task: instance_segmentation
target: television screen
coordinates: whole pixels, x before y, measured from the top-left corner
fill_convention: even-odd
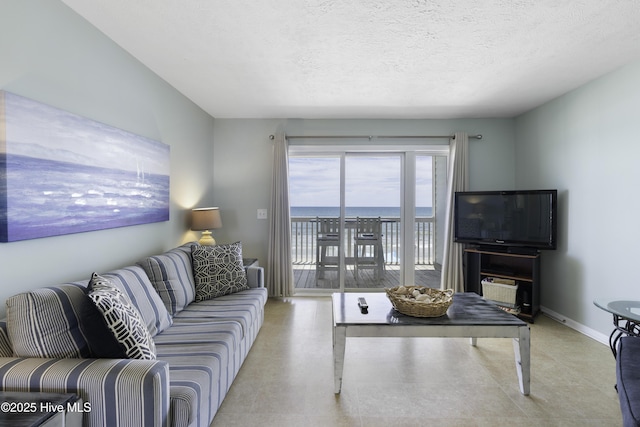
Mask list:
[[[528,190],[520,191],[457,192],[455,196],[454,213],[454,236],[456,242],[476,244],[524,247],[542,249],[556,249],[557,220],[556,216],[557,202],[557,190]]]

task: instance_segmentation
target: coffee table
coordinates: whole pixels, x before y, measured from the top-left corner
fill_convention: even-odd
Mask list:
[[[385,293],[332,293],[333,311],[333,346],[334,368],[334,387],[336,395],[341,392],[346,342],[346,337],[469,337],[473,346],[477,344],[477,338],[513,338],[516,367],[520,390],[523,395],[530,395],[530,330],[528,324],[516,317],[505,312],[476,293],[455,293],[453,303],[444,316],[433,318],[422,318],[407,316],[395,311]],[[367,314],[362,313],[358,305],[358,297],[364,297],[369,305]]]

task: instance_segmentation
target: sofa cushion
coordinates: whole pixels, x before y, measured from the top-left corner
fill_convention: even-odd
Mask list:
[[[228,319],[220,319],[210,318],[208,319],[202,319],[198,322],[193,322],[177,323],[154,338],[158,352],[161,353],[163,348],[176,345],[200,343],[207,343],[213,341],[222,341],[229,342],[230,348],[236,348],[242,339],[243,334],[242,327],[239,322]]]
[[[196,293],[194,301],[198,302],[249,289],[242,259],[242,246],[240,241],[232,244],[211,246],[193,246],[192,251],[192,259]]]
[[[106,279],[94,273],[89,283],[89,291],[88,296],[103,315],[106,325],[123,348],[127,358],[152,360],[156,358],[154,342],[141,316],[131,303],[128,297],[121,291]]]
[[[72,284],[64,284],[59,286],[42,288],[15,295],[7,299],[7,332],[15,356],[22,357],[65,358],[81,358],[90,356],[90,350],[86,338],[81,329],[79,320],[80,314],[79,309],[86,300],[85,290],[83,286]]]
[[[7,329],[6,321],[2,320],[4,321],[0,321],[0,357],[13,357],[13,350],[8,336]]]
[[[264,312],[263,308],[267,300],[267,292],[266,288],[252,288],[245,291],[222,296],[214,299],[192,304],[180,313],[174,317],[174,325],[207,321],[207,319],[216,319],[236,322],[242,326],[242,337],[244,337],[248,330],[262,317]]]
[[[188,251],[177,248],[164,253],[160,255],[151,256],[143,259],[139,263],[143,268],[149,278],[151,283],[159,295],[168,311],[172,316],[184,309],[187,305],[194,301],[195,297],[195,292],[190,245]]]
[[[162,300],[150,282],[148,277],[142,267],[136,265],[112,271],[101,275],[128,296],[131,302],[141,315],[151,335],[154,336],[168,327],[172,324],[172,319],[167,310]]]

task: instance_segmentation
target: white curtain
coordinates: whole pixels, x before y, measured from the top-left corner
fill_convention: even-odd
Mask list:
[[[463,250],[462,245],[454,242],[454,228],[453,212],[454,193],[458,191],[464,191],[468,189],[468,134],[459,132],[454,134],[454,138],[451,140],[448,173],[448,196],[445,223],[445,231],[444,252],[441,276],[441,289],[452,289],[456,292],[464,292],[463,266]]]
[[[274,139],[273,156],[273,171],[269,223],[269,244],[267,270],[267,286],[270,296],[284,297],[291,296],[294,291],[294,284],[291,253],[291,234],[289,200],[288,171],[288,144],[283,131],[278,131]]]

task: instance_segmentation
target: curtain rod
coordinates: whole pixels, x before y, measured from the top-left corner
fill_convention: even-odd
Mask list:
[[[371,140],[375,138],[380,139],[454,139],[455,135],[438,136],[430,135],[407,135],[389,136],[385,135],[381,136],[367,135],[329,135],[325,136],[313,135],[287,135],[286,139],[367,139]],[[481,140],[484,137],[480,134],[476,135],[469,135],[468,138]],[[273,134],[268,136],[270,140],[274,140],[275,136]]]

